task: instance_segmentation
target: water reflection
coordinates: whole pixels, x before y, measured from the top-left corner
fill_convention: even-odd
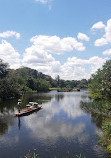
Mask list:
[[[88,99],[88,95],[82,98],[79,96],[84,94],[82,93],[64,93],[60,94],[56,93],[51,96],[52,99],[48,102],[42,104],[43,108],[41,115],[37,118],[37,122],[35,124],[35,122],[37,115],[32,115],[29,117],[25,117],[24,119],[25,123],[30,130],[31,130],[31,134],[34,138],[47,139],[53,139],[57,141],[57,138],[61,137],[68,138],[76,137],[78,134],[82,136],[78,138],[82,141],[79,142],[84,142],[81,140],[84,140],[88,138],[88,136],[81,135],[82,134],[84,130],[85,126],[84,122],[80,120],[77,124],[76,119],[78,119],[85,115],[85,114],[81,109],[79,106],[81,99],[84,100]]]
[[[30,115],[19,118],[14,117],[14,113],[17,109],[17,100],[15,100],[3,103],[0,107],[0,151],[2,151],[0,157],[8,158],[9,154],[11,158],[20,157],[20,155],[24,156],[29,149],[38,148],[40,152],[40,158],[46,158],[59,157],[64,158],[66,157],[71,158],[78,154],[83,153],[87,158],[91,157],[89,158],[107,157],[104,152],[103,148],[96,147],[97,141],[97,137],[94,135],[98,128],[96,127],[101,127],[101,123],[98,119],[103,120],[99,115],[99,119],[94,113],[88,113],[88,111],[82,107],[82,103],[90,103],[90,100],[88,96],[85,91],[77,92],[73,92],[59,93],[54,91],[47,93],[42,93],[29,95],[25,95],[23,104],[23,108],[29,101],[33,101],[37,102],[43,106],[43,109],[37,112],[35,112]],[[7,153],[6,154],[5,149],[7,149]]]
[[[82,101],[81,100],[80,106],[82,110],[86,113],[90,114],[91,115],[91,119],[92,123],[96,124],[97,127],[101,129],[102,124],[104,120],[108,115],[109,111],[108,112],[108,108],[111,103],[111,102],[106,101],[102,100],[96,101],[98,100],[91,100],[90,102]]]
[[[3,134],[8,132],[8,131],[11,127],[12,126],[13,126],[15,122],[13,118],[14,113],[15,109],[14,104],[15,106],[15,101],[12,101],[8,100],[10,101],[0,102],[0,135],[4,135]]]

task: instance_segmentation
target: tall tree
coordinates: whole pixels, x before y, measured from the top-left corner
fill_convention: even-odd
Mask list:
[[[106,98],[111,96],[111,60],[109,60],[103,65],[102,69],[98,69],[98,71],[94,74],[92,75],[90,84],[89,85],[90,92],[92,97],[97,98]]]
[[[4,76],[5,78],[8,73],[8,64],[3,62],[1,58],[0,60],[0,79],[4,78]]]

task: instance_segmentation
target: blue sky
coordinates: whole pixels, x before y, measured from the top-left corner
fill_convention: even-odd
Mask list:
[[[50,75],[54,78],[58,75],[63,79],[69,79],[69,80],[86,78],[87,79],[99,68],[104,64],[106,60],[110,59],[111,53],[111,0],[58,0],[10,0],[0,0],[0,58],[4,61],[9,63],[10,67],[15,69],[21,66],[25,66],[36,69],[40,72]]]

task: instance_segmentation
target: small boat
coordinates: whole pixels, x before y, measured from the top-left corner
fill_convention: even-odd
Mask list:
[[[27,107],[21,110],[20,111],[20,112],[15,113],[15,116],[19,116],[17,117],[27,115],[33,112],[41,109],[43,107],[37,104],[39,103],[33,102],[29,102],[29,104],[25,106]]]
[[[76,88],[77,91],[80,91],[80,88]]]

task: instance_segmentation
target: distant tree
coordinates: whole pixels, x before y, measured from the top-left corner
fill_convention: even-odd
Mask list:
[[[42,92],[49,91],[50,86],[51,87],[50,83],[45,80],[41,79],[39,80],[38,78],[37,83],[37,90],[38,92]]]
[[[0,98],[3,99],[8,99],[17,97],[19,94],[19,85],[18,85],[16,81],[15,83],[15,80],[13,78],[7,77],[0,80]]]
[[[0,79],[4,78],[4,76],[5,78],[8,73],[8,64],[3,62],[1,58],[0,60]]]
[[[37,79],[35,79],[31,77],[30,76],[27,80],[27,82],[26,86],[33,90],[37,90]]]
[[[88,88],[88,81],[86,79],[82,79],[78,85],[79,88]]]
[[[60,76],[58,74],[56,78],[57,86],[58,87],[60,87]]]

